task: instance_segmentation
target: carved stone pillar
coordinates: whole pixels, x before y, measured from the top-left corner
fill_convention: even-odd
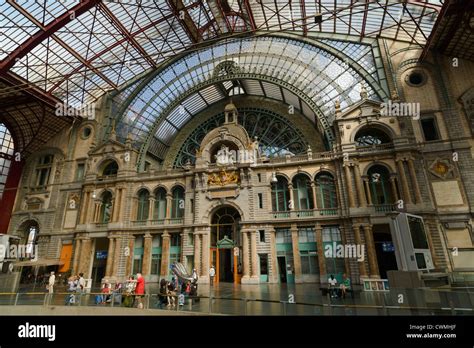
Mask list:
[[[121,253],[122,249],[121,245],[122,241],[122,237],[117,236],[115,239],[114,248],[114,252],[113,267],[112,276],[117,277],[118,277],[120,261]]]
[[[200,274],[201,266],[201,236],[199,233],[195,232],[194,235],[194,267],[199,275]]]
[[[278,282],[279,279],[278,274],[277,257],[276,246],[276,232],[273,228],[269,230],[270,234],[270,259],[269,261],[271,266],[270,281],[270,282],[274,283]]]
[[[149,206],[148,219],[149,221],[153,220],[154,211],[155,205],[155,199],[154,197],[150,197],[149,200]]]
[[[401,184],[402,186],[405,203],[410,204],[412,203],[412,201],[409,189],[408,184],[402,159],[397,159],[397,165],[398,173],[400,177]]]
[[[312,179],[311,184],[311,189],[313,197],[314,207],[314,209],[318,209],[317,195],[316,190],[316,185],[314,181]]]
[[[389,180],[390,180],[391,189],[393,198],[394,198],[394,202],[396,202],[400,199],[399,198],[396,185],[396,176],[392,175],[391,175]]]
[[[363,245],[360,233],[360,226],[358,225],[353,225],[353,229],[355,238],[356,245]],[[365,262],[363,261],[359,262],[358,260],[359,268],[360,279],[361,278],[367,278],[367,272],[365,266]]]
[[[374,241],[372,231],[372,225],[367,224],[363,226],[365,237],[367,250],[367,254],[369,266],[370,277],[373,278],[380,278],[377,259],[376,254]]]
[[[210,228],[207,228],[202,235],[202,276],[206,279],[208,279],[209,275],[210,261]]]
[[[352,184],[351,173],[349,164],[345,164],[344,166],[345,170],[345,176],[347,189],[347,193],[349,202],[349,206],[350,208],[354,208],[355,206],[354,197],[352,189]]]
[[[166,219],[170,219],[171,217],[171,213],[172,199],[172,195],[169,193],[167,193],[166,198]]]
[[[152,240],[153,238],[151,234],[147,233],[144,237],[144,248],[143,257],[142,272],[143,276],[146,276],[150,274],[151,266],[151,262],[152,244]]]
[[[108,237],[109,241],[109,244],[107,256],[106,267],[105,277],[110,277],[112,273],[112,269],[114,249],[114,238],[111,236]]]
[[[297,225],[292,225],[290,231],[292,239],[292,248],[293,254],[294,264],[295,282],[302,282],[302,281],[301,259],[299,249],[298,230],[296,226]]]
[[[258,263],[257,244],[256,237],[257,233],[254,229],[250,232],[251,248],[251,276],[253,278],[257,278],[259,277],[258,268]]]
[[[164,277],[168,276],[169,268],[170,247],[170,236],[169,234],[166,230],[162,235],[162,250],[161,271],[161,276]]]
[[[413,159],[409,157],[408,163],[408,167],[410,175],[410,176],[412,180],[415,196],[415,201],[417,204],[422,203],[421,193],[420,190],[418,182],[416,177],[416,173]]]
[[[320,278],[320,283],[326,283],[327,281],[326,261],[325,258],[323,242],[322,233],[322,227],[320,224],[316,224],[315,228],[316,240],[317,251],[319,268]]]
[[[242,249],[243,269],[243,275],[242,279],[248,279],[250,276],[250,269],[249,258],[250,254],[249,249],[249,238],[248,234],[246,230],[242,230],[242,244],[243,242]]]
[[[371,205],[373,204],[372,199],[370,188],[369,178],[367,176],[363,178],[365,189],[367,194],[368,204]]]
[[[81,252],[81,245],[82,239],[76,237],[75,244],[74,257],[73,261],[73,265],[72,269],[74,273],[78,273],[79,261],[80,256]]]
[[[357,193],[359,205],[361,207],[366,207],[367,205],[367,201],[364,190],[362,182],[362,178],[361,176],[359,164],[355,164],[355,180]]]
[[[80,259],[79,273],[84,273],[84,278],[89,278],[90,276],[89,272],[91,259],[91,246],[92,240],[88,237],[87,237],[82,240],[82,243]]]

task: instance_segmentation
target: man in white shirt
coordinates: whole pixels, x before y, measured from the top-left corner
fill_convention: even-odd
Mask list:
[[[80,273],[79,276],[78,288],[80,292],[83,292],[85,287],[85,280],[83,276],[83,273]]]
[[[328,278],[329,292],[331,296],[332,297],[337,297],[336,294],[336,289],[337,281],[334,276],[334,275],[331,274],[329,280]]]
[[[213,265],[212,264],[209,271],[210,281],[210,286],[213,286],[215,274],[215,269]]]
[[[55,272],[52,271],[50,274],[50,276],[48,282],[48,291],[51,295],[53,292],[55,281]]]

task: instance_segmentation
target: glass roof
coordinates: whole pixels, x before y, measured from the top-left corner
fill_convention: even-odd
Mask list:
[[[226,90],[231,89],[232,84],[229,80],[236,80],[232,74],[222,85],[212,84],[188,96],[181,98],[189,90],[221,73],[218,69],[228,61],[243,74],[239,80],[240,86],[245,93],[278,100],[293,106],[314,123],[317,111],[322,112],[329,125],[334,116],[334,99],[339,98],[343,109],[360,100],[361,81],[365,84],[370,98],[377,100],[383,99],[374,89],[379,81],[376,71],[372,54],[372,47],[368,45],[326,40],[322,42],[341,49],[341,57],[335,56],[322,49],[300,41],[277,37],[260,37],[231,40],[192,53],[176,61],[161,71],[134,97],[119,118],[117,129],[119,137],[125,138],[129,132],[139,147],[151,131],[154,135],[152,142],[160,142],[160,151],[154,154],[161,159],[176,134],[191,117],[210,105],[228,97]],[[343,51],[358,59],[362,70],[357,70],[347,64],[344,59]],[[274,81],[286,81],[290,86],[297,86],[302,95],[298,95]],[[119,104],[124,101],[123,93],[130,94],[129,88],[115,96],[114,103]],[[375,86],[364,82],[368,75],[372,75]],[[310,107],[304,97],[316,103],[317,110]],[[170,105],[175,107],[167,114]]]
[[[222,34],[266,32],[294,31],[304,36],[319,32],[352,35],[361,39],[381,37],[410,42],[421,46],[426,43],[441,7],[440,1],[401,1],[391,0],[366,2],[349,0],[302,0],[298,2],[283,0],[236,1],[230,0],[212,1],[200,0],[178,1],[128,1],[72,0],[12,1],[0,0],[0,14],[2,37],[0,72],[11,72],[17,74],[29,82],[72,105],[78,105],[95,101],[107,91],[114,90],[131,79],[140,75],[179,53],[193,48],[201,42],[219,38]],[[314,20],[320,15],[321,21]]]

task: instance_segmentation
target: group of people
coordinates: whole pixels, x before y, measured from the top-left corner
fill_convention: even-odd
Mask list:
[[[338,293],[337,280],[334,276],[335,275],[331,274],[328,280],[329,293],[331,297],[332,298],[336,298],[338,297]],[[351,289],[351,282],[349,277],[345,274],[343,274],[343,279],[339,287],[341,297],[344,298],[349,290]]]
[[[73,305],[76,301],[76,293],[82,293],[85,288],[85,280],[83,276],[83,273],[79,273],[79,275],[73,275],[68,278],[67,291],[71,293],[66,297],[66,305]],[[53,294],[54,282],[54,272],[51,273],[49,284],[49,292]]]
[[[160,281],[159,299],[158,306],[161,307],[165,306],[170,307],[176,307],[177,303],[177,297],[181,294],[185,296],[197,296],[197,285],[198,277],[196,269],[194,269],[190,280],[183,281],[175,275],[172,278],[170,282],[163,277]],[[184,303],[178,303],[178,305],[184,305]]]

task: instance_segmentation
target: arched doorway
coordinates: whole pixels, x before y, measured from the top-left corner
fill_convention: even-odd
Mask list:
[[[215,266],[216,272],[216,277],[215,282],[238,282],[238,276],[240,260],[240,253],[235,253],[233,248],[240,247],[240,236],[239,223],[241,218],[239,212],[234,208],[229,206],[225,206],[218,209],[213,215],[211,219],[211,258],[210,263]]]

